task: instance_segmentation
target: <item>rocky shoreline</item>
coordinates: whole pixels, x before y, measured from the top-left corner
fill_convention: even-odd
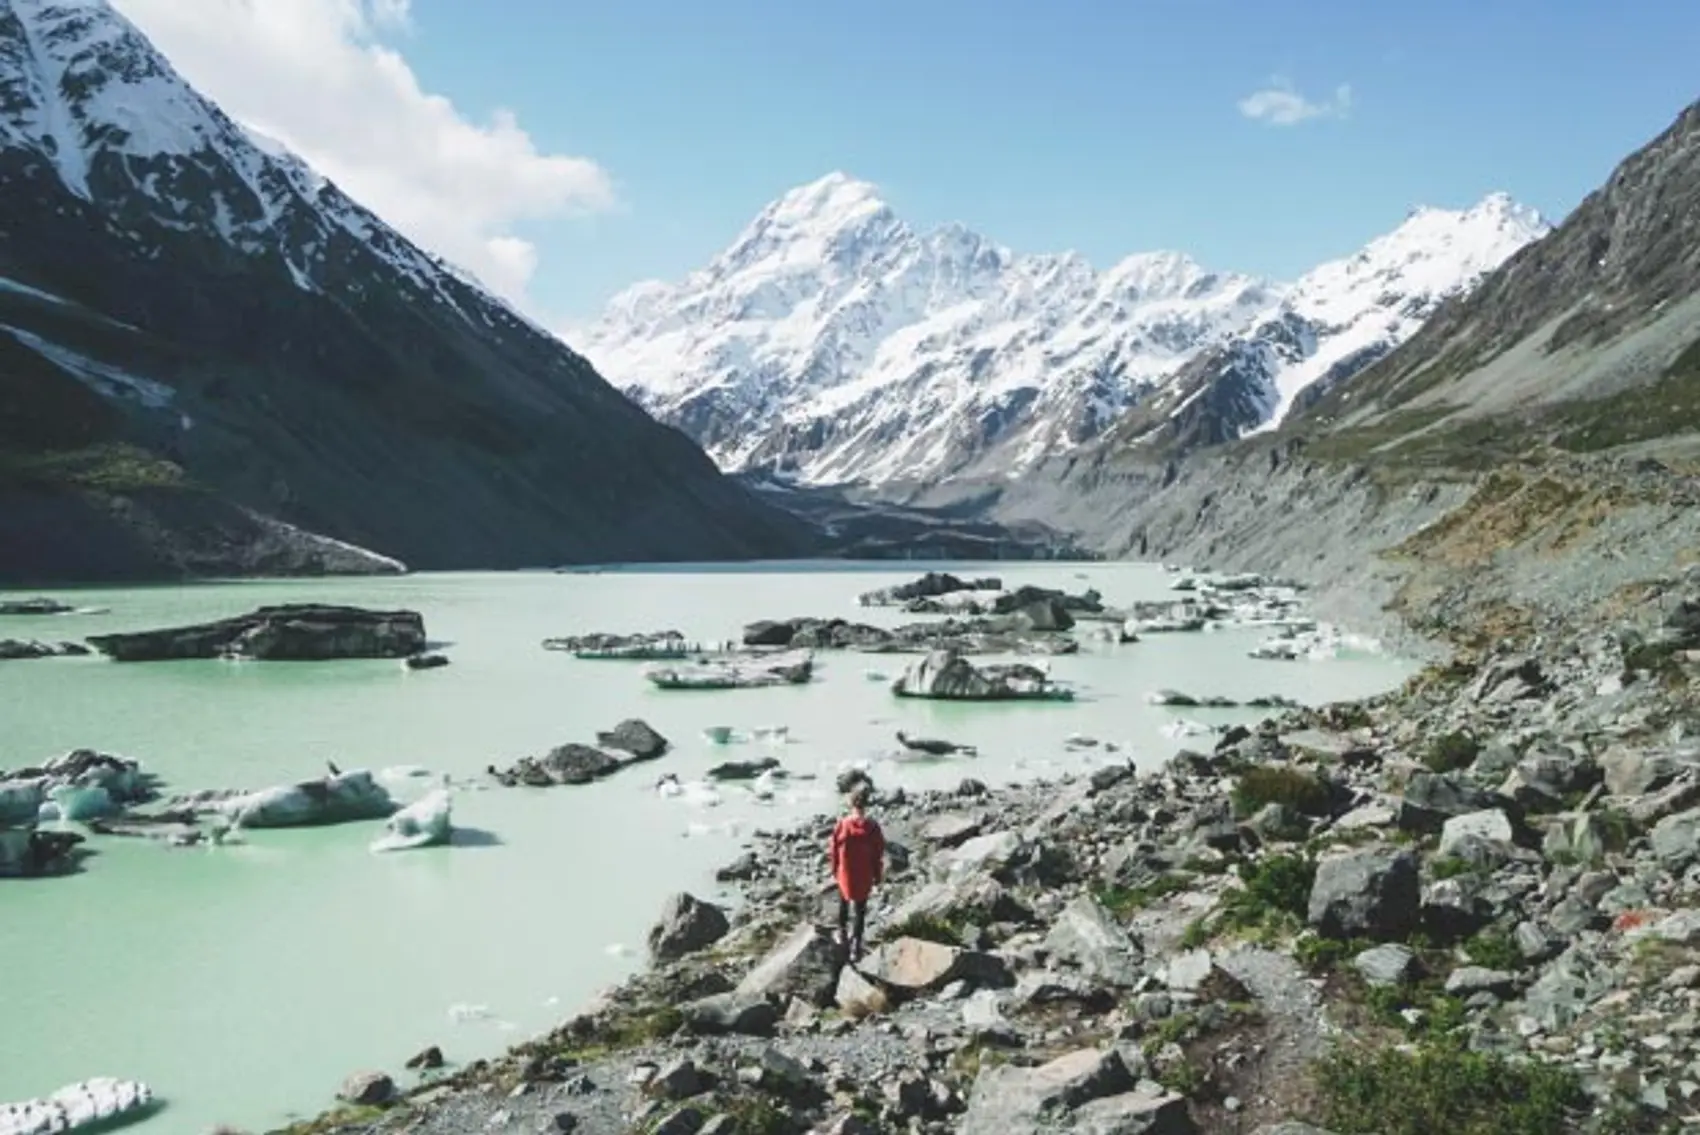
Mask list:
[[[358,1103],[289,1129],[294,1134],[500,1130],[606,1132],[1237,1132],[1289,1135],[1427,1132],[1661,1132],[1700,1119],[1700,570],[1643,586],[1610,622],[1553,623],[1429,667],[1396,692],[1360,703],[1286,710],[1151,770],[1109,765],[1086,777],[993,790],[969,780],[953,793],[883,793],[875,810],[893,846],[892,871],[871,915],[875,951],[849,968],[834,944],[822,849],[830,817],[758,836],[720,875],[731,900],[675,897],[652,936],[653,965],[559,1028],[500,1057],[426,1074],[414,1085],[367,1073],[344,1092]]]

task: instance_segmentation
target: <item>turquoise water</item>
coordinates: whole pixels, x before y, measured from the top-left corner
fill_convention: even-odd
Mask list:
[[[169,1104],[144,1132],[201,1132],[220,1122],[258,1129],[322,1109],[346,1073],[371,1067],[391,1070],[432,1042],[456,1062],[486,1055],[548,1027],[640,963],[643,934],[669,891],[715,894],[712,876],[749,830],[830,808],[831,777],[848,762],[870,762],[880,783],[943,788],[970,774],[992,783],[1089,768],[1114,756],[1064,745],[1076,732],[1119,744],[1140,760],[1161,761],[1181,746],[1162,732],[1182,714],[1214,722],[1255,719],[1256,713],[1175,711],[1147,705],[1144,695],[1160,686],[1241,698],[1274,692],[1312,703],[1368,694],[1400,681],[1409,667],[1373,653],[1298,664],[1246,659],[1264,630],[1161,636],[1123,647],[1089,641],[1082,655],[1052,659],[1053,676],[1080,684],[1074,705],[966,706],[896,700],[868,671],[896,675],[903,657],[822,654],[819,678],[808,687],[711,693],[654,691],[634,663],[582,662],[538,646],[554,634],[675,628],[698,640],[730,639],[750,619],[809,614],[898,622],[901,613],[857,609],[856,593],[912,578],[921,566],[770,566],[737,569],[417,576],[371,580],[277,581],[60,593],[65,600],[108,613],[0,620],[0,637],[64,638],[225,617],[264,603],[311,600],[418,609],[454,663],[441,671],[408,672],[395,662],[116,664],[97,658],[0,663],[0,768],[22,766],[78,746],[138,757],[174,791],[271,785],[320,774],[329,758],[345,768],[415,765],[464,777],[641,716],[676,744],[669,756],[590,787],[457,793],[457,846],[379,856],[366,850],[379,825],[248,833],[244,845],[174,850],[149,841],[101,840],[82,874],[49,880],[0,882],[0,956],[6,964],[5,1028],[0,1030],[0,1100],[29,1098],[96,1074],[143,1079]],[[1096,585],[1112,603],[1167,596],[1170,577],[1153,565],[986,565],[951,569],[1076,590]],[[690,780],[718,760],[772,754],[803,776],[770,803],[727,785],[717,806],[652,791],[662,771]],[[978,744],[980,757],[920,765],[886,762],[897,728]],[[702,728],[789,726],[790,743],[708,744]],[[391,785],[406,800],[426,787],[404,779]]]

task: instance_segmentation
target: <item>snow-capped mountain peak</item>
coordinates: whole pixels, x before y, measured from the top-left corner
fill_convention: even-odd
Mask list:
[[[1279,425],[1302,392],[1324,378],[1337,382],[1344,375],[1334,368],[1355,359],[1354,372],[1408,338],[1444,301],[1468,291],[1523,246],[1551,231],[1552,226],[1535,210],[1517,203],[1505,192],[1495,192],[1466,210],[1419,206],[1395,229],[1371,241],[1355,255],[1322,264],[1301,277],[1289,291],[1284,309],[1306,321],[1318,339],[1317,350],[1273,376],[1275,406],[1263,429]]]
[[[7,48],[0,91],[0,133],[8,142],[29,144],[52,158],[66,186],[87,200],[91,160],[103,150],[145,157],[166,153],[188,154],[208,143],[219,125],[215,111],[192,91],[129,21],[111,9],[105,0],[0,0],[0,43]]]
[[[0,0],[0,149],[36,154],[67,190],[113,218],[147,215],[151,223],[180,232],[205,232],[248,256],[281,256],[298,288],[323,291],[320,277],[336,269],[326,261],[332,247],[350,239],[395,269],[432,301],[483,321],[533,325],[466,272],[421,249],[351,199],[278,141],[237,123],[190,85],[146,36],[106,0]],[[466,303],[468,288],[477,296],[473,306]]]
[[[677,284],[643,283],[618,296],[575,346],[654,413],[696,437],[725,468],[765,468],[812,483],[915,484],[968,475],[1017,475],[1037,461],[1092,440],[1135,410],[1140,437],[1178,413],[1227,415],[1190,434],[1214,441],[1278,421],[1305,387],[1367,363],[1411,333],[1443,299],[1465,289],[1545,228],[1544,220],[1500,193],[1464,210],[1420,209],[1355,255],[1323,265],[1290,286],[1207,268],[1180,251],[1137,252],[1100,271],[1076,253],[1017,255],[959,223],[918,234],[893,212],[874,185],[834,172],[785,194],[766,208],[711,265]],[[1232,376],[1233,392],[1204,399],[1204,387]]]

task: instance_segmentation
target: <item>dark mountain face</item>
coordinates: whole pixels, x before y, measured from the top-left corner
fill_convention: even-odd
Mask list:
[[[136,492],[188,493],[211,508],[257,512],[428,568],[512,567],[565,562],[736,558],[799,554],[811,548],[809,529],[727,480],[683,434],[655,422],[601,379],[582,358],[407,241],[294,159],[262,149],[179,78],[138,32],[98,1],[0,0],[0,502],[0,508],[60,500],[68,519]],[[51,576],[52,550],[35,549],[29,574]],[[153,530],[144,544],[169,551],[171,533]]]
[[[1321,394],[1293,424],[1309,431],[1367,426],[1380,419],[1412,422],[1456,409],[1517,418],[1520,429],[1566,448],[1593,450],[1700,428],[1700,169],[1700,102],[1685,109],[1668,129],[1628,158],[1552,234],[1520,251],[1469,295],[1443,306],[1415,336],[1376,367]]]

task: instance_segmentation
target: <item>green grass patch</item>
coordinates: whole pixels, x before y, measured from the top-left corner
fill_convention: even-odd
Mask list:
[[[1242,864],[1240,870],[1242,887],[1227,892],[1213,912],[1189,925],[1181,942],[1187,948],[1197,948],[1221,933],[1241,932],[1262,943],[1272,946],[1300,931],[1308,909],[1309,895],[1315,876],[1315,861],[1306,855],[1276,855],[1257,862]]]
[[[1690,345],[1658,381],[1603,398],[1569,403],[1557,409],[1552,416],[1556,429],[1553,445],[1572,453],[1591,453],[1685,433],[1700,432],[1700,340]]]
[[[1437,881],[1482,873],[1481,868],[1467,860],[1454,856],[1445,856],[1434,859],[1430,864],[1431,877]]]
[[[906,937],[952,946],[961,946],[961,929],[950,921],[931,914],[919,913],[909,917],[884,929],[878,936],[880,941],[889,941]]]
[[[1132,887],[1116,885],[1108,885],[1094,888],[1093,897],[1116,917],[1123,920],[1163,898],[1187,890],[1191,881],[1182,876],[1166,874],[1159,876],[1148,883]]]
[[[1237,778],[1231,793],[1231,799],[1235,814],[1242,819],[1252,816],[1269,804],[1282,804],[1301,814],[1320,814],[1326,812],[1330,799],[1328,787],[1315,775],[1301,770],[1275,765],[1265,765],[1248,769]]]
[[[1515,1062],[1496,1054],[1470,1052],[1450,1043],[1420,1046],[1416,1051],[1340,1049],[1319,1062],[1318,1083],[1322,1099],[1320,1122],[1341,1135],[1430,1135],[1437,1131],[1455,1135],[1546,1135],[1566,1129],[1569,1120],[1588,1105],[1576,1074],[1537,1063]]]
[[[1605,808],[1596,814],[1604,847],[1609,852],[1623,852],[1641,834],[1642,828],[1633,817],[1623,810],[1615,808]]]
[[[1473,964],[1495,970],[1515,971],[1523,966],[1525,960],[1512,934],[1502,928],[1489,928],[1478,933],[1463,943],[1462,950]]]
[[[804,1129],[790,1113],[761,1097],[742,1097],[726,1104],[721,1112],[733,1121],[732,1131],[739,1135],[791,1135]]]
[[[1372,947],[1375,943],[1365,939],[1340,940],[1327,938],[1317,934],[1309,933],[1302,936],[1293,944],[1292,953],[1296,961],[1313,976],[1324,976],[1335,971],[1358,954]]]
[[[1423,764],[1433,772],[1444,773],[1459,771],[1473,763],[1479,754],[1481,746],[1476,739],[1467,733],[1455,731],[1438,736],[1430,745],[1423,758]]]
[[[79,449],[53,452],[0,454],[0,483],[109,492],[188,487],[189,482],[181,467],[137,447],[122,443],[103,443]]]
[[[347,1128],[374,1123],[385,1114],[382,1108],[366,1106],[345,1106],[332,1110],[314,1118],[293,1123],[282,1131],[280,1135],[332,1135]]]
[[[1666,642],[1654,643],[1639,643],[1626,648],[1623,653],[1622,680],[1627,683],[1635,680],[1639,674],[1644,673],[1669,688],[1678,688],[1687,683],[1677,644]]]

